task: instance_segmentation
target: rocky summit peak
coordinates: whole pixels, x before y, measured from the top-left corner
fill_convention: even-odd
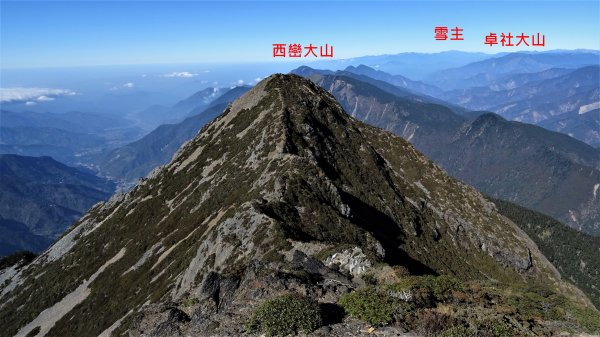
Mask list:
[[[346,115],[333,96],[323,89],[312,82],[293,74],[275,74],[266,78],[229,106],[218,120],[212,126],[212,130],[225,126],[234,120],[238,123],[244,120],[260,120],[264,118],[278,120],[292,114],[296,117],[323,113],[322,108],[329,106],[325,115],[334,115],[334,120],[339,121],[345,119]],[[256,125],[251,123],[249,127]]]
[[[273,74],[226,108],[225,112],[182,147],[167,166],[158,169],[131,190],[91,209],[71,230],[29,266],[2,276],[0,314],[6,335],[31,336],[119,335],[127,331],[133,336],[237,335],[255,304],[290,290],[332,302],[354,287],[359,276],[374,266],[401,267],[413,275],[450,274],[464,280],[481,279],[507,280],[544,278],[558,281],[559,276],[526,235],[504,217],[474,189],[451,178],[402,139],[349,117],[331,95],[301,76]]]

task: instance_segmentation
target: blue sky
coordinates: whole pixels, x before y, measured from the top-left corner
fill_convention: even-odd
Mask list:
[[[516,48],[483,45],[485,35],[491,32],[532,33],[542,32],[546,37],[546,49],[600,49],[600,10],[598,1],[559,1],[541,2],[492,1],[346,2],[232,2],[140,2],[105,2],[7,1],[1,2],[1,65],[3,69],[16,68],[127,64],[230,62],[272,62],[272,43],[334,44],[336,58],[407,52],[433,52],[447,50],[498,52],[516,51]],[[465,41],[434,41],[433,28],[438,25],[464,28]],[[543,48],[525,48],[534,51]]]

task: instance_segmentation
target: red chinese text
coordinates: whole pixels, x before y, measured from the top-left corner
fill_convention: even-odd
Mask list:
[[[326,44],[318,46],[311,43],[307,45],[303,46],[298,43],[287,44],[283,43],[277,43],[273,45],[273,57],[276,58],[280,57],[299,58],[317,58],[322,57],[329,58],[333,58],[334,54],[334,50],[333,45]]]
[[[514,35],[511,33],[506,33],[502,32],[500,35],[500,40],[498,40],[498,34],[491,32],[485,37],[484,44],[491,46],[500,44],[502,47],[525,46],[541,47],[545,46],[545,35],[539,33],[539,32],[535,35],[526,35],[524,32],[518,35]]]
[[[465,31],[461,28],[457,26],[454,27],[449,30],[447,26],[436,26],[434,29],[434,36],[435,40],[448,40],[448,34],[450,31],[450,40],[464,40],[463,31]]]

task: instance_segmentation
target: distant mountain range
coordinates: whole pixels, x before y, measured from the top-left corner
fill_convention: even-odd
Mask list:
[[[505,53],[492,54],[473,52],[467,52],[452,50],[435,53],[430,53],[408,52],[395,54],[383,55],[365,56],[348,59],[336,60],[324,62],[314,62],[314,67],[341,70],[349,66],[365,65],[388,73],[397,74],[401,74],[412,79],[422,80],[437,72],[447,69],[456,68],[494,57],[499,57],[507,54]]]
[[[507,119],[536,124],[553,131],[557,131],[578,139],[596,147],[600,146],[600,137],[598,133],[598,125],[600,125],[600,114],[597,110],[600,106],[600,66],[597,64],[574,69],[560,68],[553,68],[531,73],[511,73],[495,77],[482,83],[467,80],[466,88],[443,91],[439,88],[421,81],[413,81],[401,75],[393,75],[362,65],[356,67],[350,66],[345,69],[344,75],[357,74],[380,80],[409,91],[414,95],[428,97],[428,101],[435,102],[450,106],[454,111],[468,118],[473,118],[485,112],[495,112]],[[293,71],[303,77],[312,72],[301,67]],[[331,71],[319,70],[321,74],[335,74]],[[566,60],[563,64],[569,64]]]
[[[569,113],[587,112],[590,105],[599,104],[600,100],[600,66],[595,65],[576,69],[560,75],[563,71],[554,72],[558,76],[536,80],[542,76],[534,73],[530,79],[518,86],[513,79],[514,88],[502,90],[495,90],[489,87],[477,87],[444,93],[442,97],[453,103],[475,110],[486,110],[495,112],[508,119],[536,124],[550,118]]]
[[[594,65],[573,70],[559,69],[552,69],[538,73],[512,75],[503,80],[499,80],[487,87],[477,87],[446,92],[440,96],[456,104],[472,109],[493,111],[510,120],[515,120],[539,125],[550,130],[562,132],[596,147],[600,147],[600,111],[600,66]]]
[[[29,250],[35,252],[39,252],[45,249],[57,238],[74,222],[95,203],[108,199],[114,190],[114,184],[83,171],[62,164],[49,157],[29,157],[14,155],[0,155],[0,234],[0,255],[6,255],[18,250]]]
[[[600,54],[598,51],[547,51],[549,52],[535,53],[517,52],[497,55],[464,65],[464,66],[436,71],[423,80],[428,83],[433,84],[445,91],[475,87],[488,86],[500,79],[509,75],[540,72],[555,68],[562,68],[575,69],[590,65],[598,65]]]
[[[516,122],[510,122],[497,115],[485,113],[475,119],[464,117],[443,105],[419,101],[410,96],[397,96],[384,89],[387,85],[362,82],[341,72],[333,74],[316,70],[311,73],[303,67],[303,74],[333,94],[349,114],[370,124],[378,126],[395,133],[410,141],[421,151],[447,170],[450,174],[475,186],[483,192],[498,198],[509,200],[552,216],[576,228],[598,235],[600,231],[600,199],[594,191],[600,186],[600,151],[572,138],[534,126]]]

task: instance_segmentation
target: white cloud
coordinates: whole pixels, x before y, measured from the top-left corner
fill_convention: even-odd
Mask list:
[[[213,91],[211,95],[209,96],[211,97],[215,97],[220,93],[220,89],[216,87],[213,87]]]
[[[25,105],[30,106],[36,105],[38,103],[31,101],[27,101],[25,104]]]
[[[0,102],[9,102],[32,101],[32,100],[45,101],[53,100],[55,97],[64,96],[68,96],[77,95],[77,93],[71,90],[65,89],[39,88],[28,88],[16,87],[14,88],[0,88]]]
[[[237,81],[237,86],[243,86],[244,84],[244,80],[241,79]]]
[[[37,98],[36,100],[41,102],[46,101],[51,101],[56,100],[52,97],[46,96],[47,95],[43,95],[38,97]]]
[[[109,89],[109,90],[114,91],[119,90],[125,88],[130,89],[128,88],[132,88],[136,85],[132,82],[127,82],[120,86],[114,86]]]
[[[259,77],[258,77],[257,78],[256,77],[254,81],[256,85],[258,83],[263,79]]]
[[[179,78],[189,78],[194,77],[199,75],[197,74],[185,71],[182,72],[174,72],[167,74],[163,75],[163,77],[167,77],[172,78],[176,77]]]

